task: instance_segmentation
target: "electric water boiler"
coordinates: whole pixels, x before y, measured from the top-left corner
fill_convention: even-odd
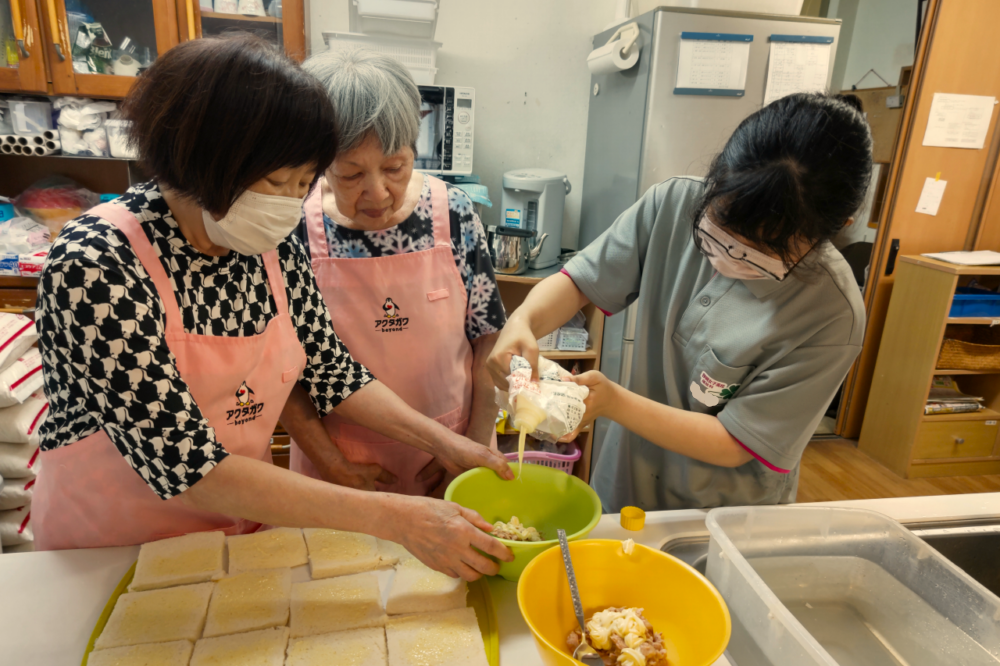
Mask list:
[[[510,170],[504,174],[501,214],[501,226],[518,228],[536,232],[533,237],[529,265],[533,269],[545,268],[556,264],[561,251],[563,217],[566,195],[572,190],[567,175],[556,171],[538,168]]]

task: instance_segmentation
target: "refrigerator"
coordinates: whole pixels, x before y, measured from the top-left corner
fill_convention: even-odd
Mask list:
[[[579,247],[584,247],[596,239],[629,207],[652,186],[677,175],[705,176],[711,160],[742,120],[763,106],[772,43],[791,39],[830,43],[826,87],[830,85],[839,38],[841,20],[667,7],[660,7],[631,20],[640,28],[638,64],[627,70],[592,75],[589,92],[589,108]],[[693,92],[677,85],[682,38],[690,40],[694,34],[706,40],[713,35],[751,37],[743,94],[724,91]],[[627,388],[635,360],[632,354],[635,332],[643,313],[635,305],[606,320],[600,370]],[[602,418],[595,426],[593,462],[597,460],[609,424]],[[608,43],[618,25],[594,36],[594,50]]]

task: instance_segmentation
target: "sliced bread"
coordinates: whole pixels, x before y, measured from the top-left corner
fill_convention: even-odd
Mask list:
[[[389,615],[395,615],[441,611],[466,607],[467,585],[464,580],[452,578],[444,574],[434,571],[415,559],[405,559],[397,565],[385,609]]]
[[[245,571],[266,569],[289,568],[307,564],[308,560],[306,546],[300,528],[277,528],[244,535],[228,536],[229,565],[228,574],[241,573]]]
[[[208,605],[215,583],[201,583],[194,585],[181,586],[155,590],[127,593],[120,596],[102,633],[95,643],[96,649],[184,640],[197,640],[200,636],[205,623]]]
[[[287,626],[233,635],[201,639],[195,645],[190,666],[283,666],[285,652],[289,634]]]
[[[309,529],[303,531],[308,550],[312,579],[318,579],[359,573],[376,569],[380,561],[377,541],[374,537],[362,534],[326,529]]]
[[[212,596],[203,635],[205,638],[288,625],[291,584],[291,569],[282,569],[245,572],[218,581]]]
[[[387,644],[389,656],[389,666],[422,666],[435,665],[489,666],[482,637],[474,610],[469,607],[441,612],[412,615],[389,619],[386,626]]]
[[[153,666],[188,666],[193,648],[193,643],[185,640],[162,643],[148,644],[113,648],[91,652],[87,661],[88,666],[121,666],[130,665]]]
[[[377,575],[369,572],[292,585],[291,602],[291,636],[295,638],[361,628],[383,626],[385,621]]]
[[[139,591],[218,580],[225,574],[224,555],[226,537],[221,531],[195,533],[143,544],[140,550],[133,580],[129,587],[129,591]]]
[[[381,539],[377,539],[380,561],[380,566],[394,566],[399,562],[406,559],[412,559],[415,557],[401,545],[394,542]]]
[[[387,666],[387,654],[385,633],[383,628],[366,628],[292,639],[289,643],[285,666]]]

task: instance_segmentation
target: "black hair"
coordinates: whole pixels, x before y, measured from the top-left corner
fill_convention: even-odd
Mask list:
[[[135,83],[123,106],[123,116],[132,122],[128,141],[137,148],[142,168],[157,181],[189,198],[213,214],[224,215],[235,200],[253,184],[278,169],[315,164],[319,174],[333,162],[337,147],[334,107],[320,83],[267,41],[247,33],[237,33],[218,38],[205,38],[182,43],[163,54]]]
[[[778,99],[742,121],[710,166],[704,194],[696,209],[693,221],[696,226],[707,210],[713,222],[754,244],[771,251],[788,263],[797,240],[813,244],[834,237],[863,204],[872,172],[872,139],[868,124],[860,110],[860,100],[818,93],[800,93]],[[695,242],[700,244],[699,234],[695,233]]]

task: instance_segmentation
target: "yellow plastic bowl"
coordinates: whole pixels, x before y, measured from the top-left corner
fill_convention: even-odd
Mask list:
[[[637,544],[631,556],[624,554],[620,540],[582,540],[569,544],[586,618],[609,607],[640,607],[656,632],[663,634],[670,666],[710,666],[723,654],[731,635],[731,618],[723,598],[708,580],[688,565],[665,553]],[[566,666],[580,663],[572,659],[565,642],[567,636],[577,625],[560,549],[554,548],[539,555],[526,567],[518,582],[517,597],[520,610],[534,636],[539,653],[547,666]]]
[[[499,520],[506,522],[516,515],[523,525],[532,526],[540,531],[545,541],[537,542],[521,542],[500,539],[515,554],[514,562],[500,562],[499,575],[508,581],[516,581],[527,564],[543,551],[558,545],[557,529],[565,529],[570,541],[583,538],[592,531],[601,518],[602,512],[600,500],[595,491],[580,479],[559,470],[539,465],[525,464],[519,478],[512,481],[504,481],[492,470],[485,468],[472,469],[457,477],[446,490],[445,499],[476,511],[487,521],[492,524]],[[510,463],[512,469],[517,476],[519,467],[516,463]]]

